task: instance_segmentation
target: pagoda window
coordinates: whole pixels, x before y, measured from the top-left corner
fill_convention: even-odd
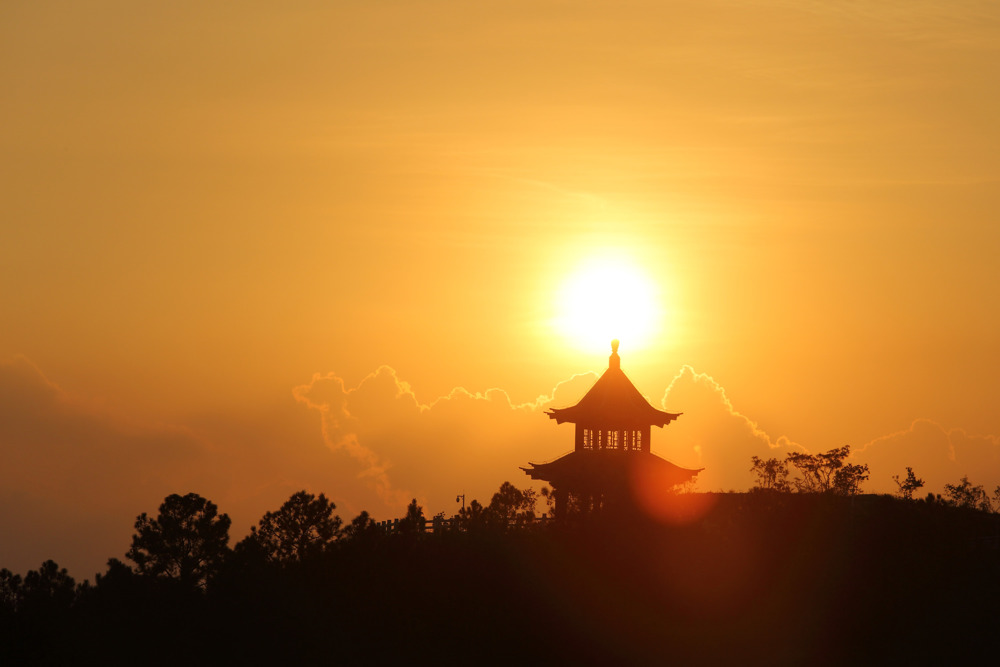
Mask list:
[[[643,450],[642,436],[642,432],[643,431],[639,430],[635,432],[636,439],[636,443],[635,448],[638,452]]]
[[[609,431],[609,442],[607,448],[610,449],[619,449],[619,431]]]
[[[592,429],[583,429],[583,449],[589,450],[594,449],[594,433]]]

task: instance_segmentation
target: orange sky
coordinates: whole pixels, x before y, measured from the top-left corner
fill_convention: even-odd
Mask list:
[[[517,466],[569,450],[573,434],[544,418],[538,400],[575,375],[606,368],[607,344],[585,351],[551,325],[565,276],[610,254],[630,263],[653,284],[664,319],[647,345],[622,344],[622,368],[651,400],[685,416],[653,437],[653,450],[681,465],[705,467],[704,488],[746,488],[750,456],[787,440],[813,452],[849,444],[872,463],[871,491],[893,489],[891,478],[911,464],[935,491],[964,474],[990,490],[1000,482],[998,255],[1000,247],[1000,11],[994,2],[905,0],[877,2],[427,2],[61,3],[13,1],[0,5],[0,454],[0,566],[23,571],[51,556],[82,579],[125,551],[135,514],[153,510],[167,493],[198,491],[233,515],[235,536],[301,487],[328,494],[347,518],[366,508],[379,518],[394,516],[408,496],[450,515],[460,490],[485,501],[503,480],[527,484]],[[593,376],[563,384],[552,405],[575,400]]]

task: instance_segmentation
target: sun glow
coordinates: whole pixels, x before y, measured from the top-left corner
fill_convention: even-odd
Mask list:
[[[587,262],[565,280],[557,295],[557,314],[553,321],[554,329],[580,350],[592,352],[606,347],[612,339],[621,339],[631,350],[647,346],[658,332],[663,316],[655,286],[635,265],[622,260],[599,260]]]

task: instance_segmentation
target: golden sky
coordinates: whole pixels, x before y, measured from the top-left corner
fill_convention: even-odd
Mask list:
[[[23,571],[51,557],[82,578],[125,551],[135,514],[153,510],[167,493],[201,492],[233,516],[236,535],[301,487],[328,494],[348,519],[363,508],[384,519],[416,496],[430,513],[453,512],[458,491],[486,501],[503,480],[528,484],[518,466],[569,451],[573,434],[544,418],[542,406],[570,403],[607,364],[607,341],[588,349],[557,323],[569,280],[610,259],[647,280],[660,317],[645,341],[622,339],[622,367],[653,403],[685,415],[652,438],[654,451],[680,465],[705,468],[703,489],[748,487],[750,455],[851,446],[873,466],[867,491],[892,490],[891,476],[911,465],[935,493],[964,474],[990,490],[999,483],[1000,271],[1000,7],[989,1],[551,1],[23,2],[0,4],[0,422],[0,566]],[[594,327],[608,318],[595,303]]]

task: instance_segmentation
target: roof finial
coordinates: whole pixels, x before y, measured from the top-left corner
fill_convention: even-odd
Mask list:
[[[620,369],[620,358],[617,352],[619,345],[618,338],[611,341],[612,353],[609,359],[609,368]]]

